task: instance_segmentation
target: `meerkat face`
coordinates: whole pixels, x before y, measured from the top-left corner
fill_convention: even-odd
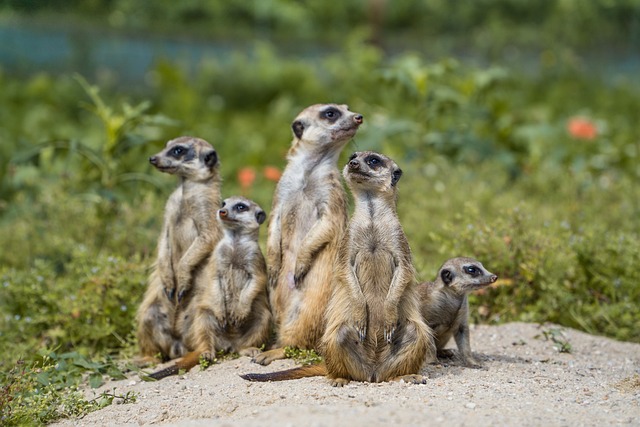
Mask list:
[[[349,111],[348,105],[328,104],[316,104],[305,109],[298,115],[292,124],[292,129],[295,137],[294,144],[300,140],[314,142],[320,144],[345,143],[355,135],[359,127],[363,122],[363,115]]]
[[[351,189],[360,188],[367,190],[371,190],[395,193],[397,184],[402,175],[402,171],[393,160],[379,153],[368,151],[353,153],[343,170],[343,175],[347,183]]]
[[[195,181],[199,181],[208,179],[217,176],[219,163],[216,151],[209,143],[199,138],[184,136],[168,141],[164,150],[157,154],[149,158],[150,163],[162,172],[177,175]]]
[[[259,205],[252,201],[243,197],[236,196],[228,198],[223,201],[221,209],[218,210],[218,219],[224,228],[231,230],[240,230],[253,231],[257,230],[262,223],[266,220],[266,214]]]
[[[441,268],[439,274],[440,278],[445,286],[462,293],[480,289],[494,283],[498,277],[485,269],[483,265],[478,261],[472,258],[466,258],[461,257],[448,260]]]

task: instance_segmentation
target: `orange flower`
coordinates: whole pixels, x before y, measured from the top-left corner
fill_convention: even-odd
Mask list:
[[[266,179],[274,182],[278,182],[282,174],[280,170],[276,167],[272,166],[266,166],[264,169],[264,175]]]
[[[250,188],[255,180],[256,176],[256,173],[254,169],[249,167],[244,167],[246,168],[241,168],[238,172],[238,180],[242,189],[246,190]]]
[[[572,117],[567,123],[567,130],[571,137],[578,139],[591,140],[597,137],[597,128],[595,124],[591,121],[585,118],[579,117]]]

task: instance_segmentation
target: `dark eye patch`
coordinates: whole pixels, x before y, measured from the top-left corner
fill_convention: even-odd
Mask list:
[[[178,159],[182,157],[186,152],[187,151],[186,147],[178,145],[174,147],[169,151],[169,155],[173,157]]]
[[[481,269],[476,266],[472,265],[468,266],[464,266],[463,269],[465,272],[473,277],[475,277],[481,275]]]
[[[242,212],[248,209],[248,206],[242,203],[239,203],[234,206],[235,211]]]
[[[226,205],[226,201],[223,201],[221,205],[221,208],[224,208]]]
[[[365,161],[370,167],[375,168],[385,165],[383,160],[379,157],[375,155],[370,155],[365,158]]]
[[[357,153],[352,153],[354,154],[351,154],[348,160],[350,161],[356,158],[357,157]]]
[[[333,107],[329,107],[320,113],[320,117],[329,120],[330,122],[334,122],[340,118],[342,114],[337,108]]]

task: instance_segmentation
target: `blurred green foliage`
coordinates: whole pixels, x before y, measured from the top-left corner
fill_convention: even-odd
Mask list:
[[[395,2],[383,21],[385,32],[406,27],[408,32],[466,34],[478,46],[485,42],[487,54],[516,40],[521,46],[541,47],[557,36],[559,45],[527,58],[533,65],[525,72],[510,64],[480,66],[452,57],[432,61],[412,51],[389,53],[365,41],[374,33],[359,30],[371,23],[365,8],[376,2],[344,2],[327,9],[316,2],[142,2],[97,0],[89,2],[63,2],[53,9],[86,17],[106,14],[112,27],[153,29],[158,24],[169,30],[188,23],[197,32],[218,21],[219,31],[259,33],[275,39],[278,34],[313,38],[327,28],[327,45],[340,41],[335,51],[301,58],[284,55],[267,40],[224,58],[206,58],[196,64],[160,59],[134,91],[108,76],[55,75],[43,72],[19,78],[0,71],[0,269],[0,374],[14,387],[0,392],[0,409],[7,410],[5,398],[33,392],[37,370],[61,365],[51,348],[87,365],[108,356],[129,358],[135,351],[134,318],[154,256],[165,200],[177,184],[175,178],[153,170],[146,160],[177,135],[195,135],[210,141],[220,154],[224,197],[243,193],[269,211],[275,186],[274,169],[283,170],[291,136],[289,125],[300,109],[317,102],[347,103],[365,116],[365,124],[339,160],[342,167],[351,151],[368,149],[386,152],[406,171],[400,183],[399,213],[409,239],[420,280],[431,280],[445,258],[473,255],[501,278],[496,286],[471,297],[474,322],[548,321],[623,340],[640,342],[640,272],[640,128],[636,125],[640,104],[640,85],[635,81],[590,75],[576,49],[614,40],[637,49],[638,1],[546,1],[533,4],[517,0],[455,2],[455,17],[449,17],[451,2]],[[45,2],[1,2],[1,13],[45,13]],[[56,411],[58,394],[46,392],[55,399],[31,406],[43,408],[40,424],[68,414]],[[14,361],[25,357],[29,374],[22,383]],[[77,396],[65,404],[67,408],[95,409]],[[104,368],[91,365],[85,376],[111,375]],[[237,176],[243,169],[256,178],[242,184]],[[590,23],[596,23],[601,38],[594,40]]]
[[[46,2],[34,0],[0,0],[0,10],[28,16],[54,16],[53,21],[62,15],[88,25],[98,23],[114,29],[134,31],[140,30],[179,34],[197,34],[235,40],[256,37],[294,44],[322,39],[323,46],[342,43],[346,34],[355,29],[368,28],[376,41],[390,43],[398,41],[404,45],[421,43],[426,39],[443,49],[479,50],[484,54],[502,56],[504,48],[549,48],[571,46],[582,48],[606,48],[613,44],[617,50],[640,47],[640,0],[542,0],[533,2],[526,0],[486,0],[464,1],[432,0],[350,0],[329,4],[316,0],[262,0],[242,1],[190,0],[177,2],[170,0],[50,0]]]

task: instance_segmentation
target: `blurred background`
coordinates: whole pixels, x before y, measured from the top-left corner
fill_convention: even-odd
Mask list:
[[[351,151],[369,149],[386,152],[405,170],[400,187],[399,211],[421,280],[432,280],[443,260],[460,255],[476,257],[501,278],[496,286],[472,297],[472,322],[547,321],[618,339],[640,342],[640,126],[640,0],[474,0],[346,0],[339,2],[300,0],[208,1],[202,0],[1,0],[0,9],[0,369],[7,373],[18,358],[35,358],[52,349],[89,356],[127,357],[135,353],[134,318],[154,256],[164,204],[177,181],[152,169],[146,160],[170,139],[185,134],[203,137],[217,148],[222,164],[223,196],[242,193],[270,210],[272,194],[283,167],[291,139],[290,122],[309,103],[343,102],[366,117],[364,125],[342,155],[340,168]]]

